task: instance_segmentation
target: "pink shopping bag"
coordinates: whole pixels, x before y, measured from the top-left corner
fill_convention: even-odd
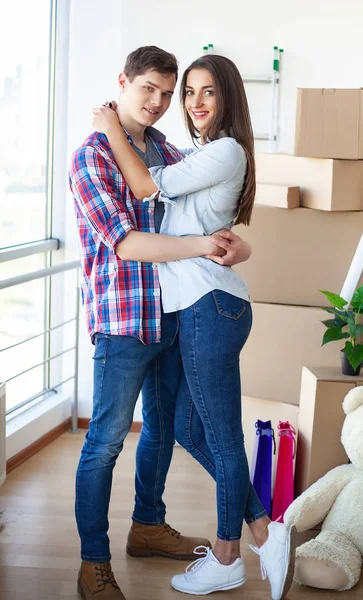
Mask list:
[[[288,422],[283,422],[279,421],[278,428],[278,433],[280,440],[278,452],[278,457],[276,473],[275,486],[273,498],[272,520],[283,522],[283,517],[285,512],[294,499],[294,460],[296,449],[296,432],[293,426]]]

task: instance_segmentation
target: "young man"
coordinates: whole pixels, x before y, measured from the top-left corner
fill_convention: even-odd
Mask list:
[[[82,451],[76,478],[76,518],[81,541],[82,562],[78,582],[79,591],[84,599],[117,600],[124,598],[111,570],[108,532],[108,512],[111,490],[113,468],[132,423],[134,408],[141,389],[143,393],[143,426],[136,455],[135,506],[127,544],[127,552],[134,556],[151,556],[155,554],[177,559],[194,559],[193,550],[198,545],[211,546],[207,539],[183,536],[165,523],[165,507],[162,496],[174,445],[174,411],[181,365],[177,338],[178,322],[176,313],[163,314],[156,263],[206,255],[225,256],[215,259],[229,265],[248,259],[250,251],[249,246],[229,231],[224,239],[214,236],[186,236],[181,238],[158,234],[163,216],[163,203],[145,202],[134,197],[122,177],[105,136],[94,132],[73,154],[70,175],[70,184],[74,197],[81,248],[82,270],[82,293],[90,336],[95,344],[93,414]],[[148,167],[178,162],[183,157],[179,151],[165,141],[165,137],[152,127],[169,107],[177,79],[177,62],[173,55],[153,46],[140,48],[128,56],[124,70],[119,77],[120,99],[117,112],[132,145]]]

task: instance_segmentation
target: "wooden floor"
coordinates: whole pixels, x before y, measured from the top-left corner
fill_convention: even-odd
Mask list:
[[[11,473],[0,490],[0,508],[4,527],[0,535],[0,600],[77,600],[76,579],[79,566],[79,542],[73,513],[74,495],[74,478],[84,433],[80,434],[65,434]],[[113,492],[110,514],[110,529],[113,557],[112,565],[118,582],[128,600],[181,600],[190,596],[180,594],[170,587],[170,576],[183,571],[187,563],[158,558],[136,559],[125,555],[125,540],[129,527],[133,501],[134,457],[138,434],[129,434],[122,454],[115,469]],[[215,522],[214,484],[197,463],[181,447],[176,447],[168,479],[168,485],[165,497],[168,507],[168,522],[185,533],[215,538]],[[242,588],[213,595],[217,600],[270,600],[269,583],[261,580],[259,560],[243,543],[250,540],[247,527],[242,542],[242,553],[246,561],[248,581]],[[341,593],[323,592],[294,584],[288,596],[289,600],[335,600],[343,597]],[[345,596],[353,600],[363,597],[363,581]]]

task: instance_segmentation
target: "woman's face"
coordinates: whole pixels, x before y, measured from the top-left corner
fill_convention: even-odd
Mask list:
[[[203,68],[198,68],[190,71],[187,77],[186,86],[185,107],[195,127],[204,139],[207,137],[210,126],[216,114],[216,93],[214,79],[208,70]]]

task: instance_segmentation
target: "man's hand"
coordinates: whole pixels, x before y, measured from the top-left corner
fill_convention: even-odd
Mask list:
[[[223,247],[219,245],[219,238],[217,244],[217,238],[216,234],[206,236],[197,236],[203,248],[200,255],[206,258],[210,258],[212,259],[226,256],[226,251]]]
[[[206,257],[223,266],[232,266],[245,261],[249,259],[252,251],[251,246],[237,235],[230,230],[226,229],[223,229],[213,233],[212,240],[214,244],[226,252],[223,256],[212,254],[208,254]]]
[[[93,110],[93,118],[92,125],[93,129],[108,136],[109,131],[112,130],[118,131],[121,127],[118,116],[116,112],[117,105],[115,101],[111,102],[107,102],[99,108]]]

